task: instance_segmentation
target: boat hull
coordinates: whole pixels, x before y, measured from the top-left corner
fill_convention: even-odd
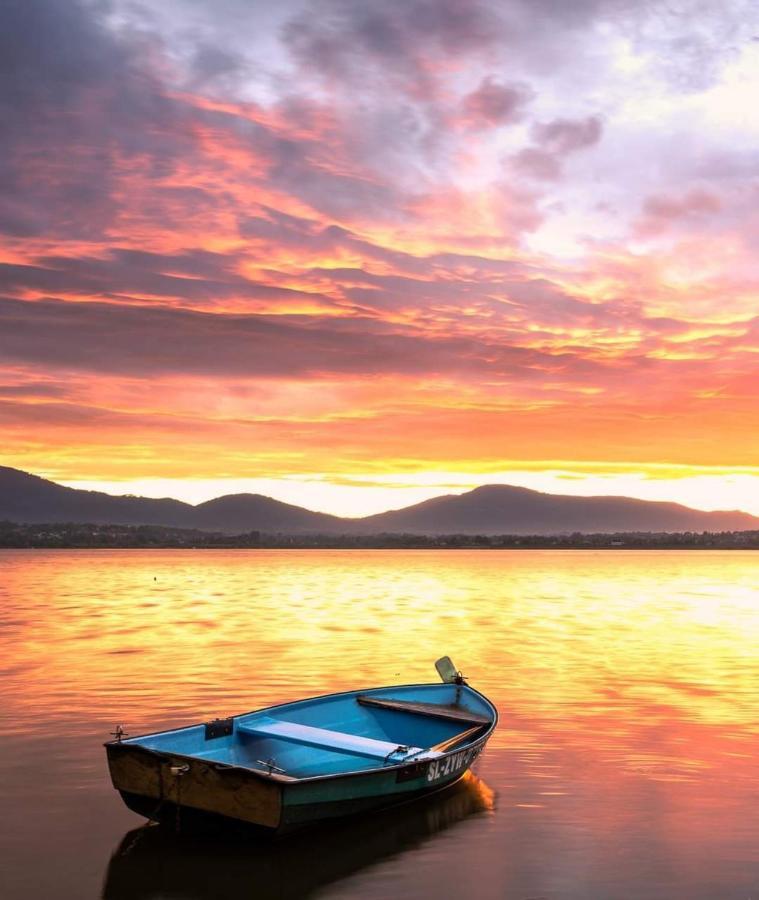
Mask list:
[[[222,816],[267,829],[278,830],[282,816],[282,787],[280,782],[262,777],[258,773],[242,768],[218,765],[176,754],[165,754],[135,745],[107,744],[108,763],[112,782],[130,809],[155,821],[162,821],[169,817],[175,822],[176,816],[169,811],[173,808],[185,808]]]
[[[320,822],[369,812],[413,800],[446,788],[460,779],[482,752],[496,724],[497,715],[493,707],[493,720],[475,739],[462,747],[428,757],[380,767],[311,777],[294,777],[274,771],[266,771],[143,745],[135,740],[109,742],[106,747],[112,783],[130,809],[155,821],[185,826],[233,821],[273,834],[287,833]],[[228,739],[212,737],[209,742]]]
[[[484,748],[486,740],[459,753],[453,753],[435,760],[421,762],[404,767],[352,775],[337,776],[318,782],[289,784],[283,787],[283,806],[279,831],[288,831],[324,820],[359,814],[410,801],[449,787],[461,778]]]
[[[370,812],[424,797],[452,785],[462,777],[485,746],[485,741],[465,752],[399,769],[339,776],[307,783],[284,783],[263,778],[255,772],[232,767],[217,768],[179,756],[166,756],[138,747],[110,745],[108,753],[112,781],[129,809],[149,819],[173,825],[219,826],[232,820],[272,834],[286,833],[323,821]],[[189,766],[188,770],[176,775],[171,771]]]

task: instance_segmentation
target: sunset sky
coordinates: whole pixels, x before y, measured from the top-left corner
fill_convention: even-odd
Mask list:
[[[759,513],[759,15],[755,0],[643,2],[620,0],[190,0],[6,0],[0,44],[0,462],[74,486],[198,501],[246,489],[340,515],[361,515],[485,483],[504,482],[564,493],[609,493]]]

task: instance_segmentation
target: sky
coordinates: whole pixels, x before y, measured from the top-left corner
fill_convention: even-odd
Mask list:
[[[0,462],[73,486],[198,501],[244,489],[341,515],[362,515],[489,483],[511,483],[559,493],[623,495],[677,501],[705,509],[759,510],[759,14],[754,0],[650,0],[239,0],[5,0],[0,45]]]

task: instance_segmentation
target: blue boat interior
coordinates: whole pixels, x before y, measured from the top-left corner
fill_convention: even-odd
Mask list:
[[[124,744],[136,744],[160,752],[189,756],[217,763],[238,766],[296,779],[370,770],[401,763],[434,758],[453,748],[460,750],[478,738],[494,721],[494,710],[482,696],[464,685],[434,684],[394,687],[332,695],[300,701],[234,717],[219,735],[200,725],[124,740]]]

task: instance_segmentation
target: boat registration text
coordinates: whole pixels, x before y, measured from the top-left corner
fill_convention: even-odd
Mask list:
[[[482,747],[472,747],[451,755],[439,760],[433,760],[429,765],[427,771],[427,782],[433,782],[467,768],[475,760]]]

